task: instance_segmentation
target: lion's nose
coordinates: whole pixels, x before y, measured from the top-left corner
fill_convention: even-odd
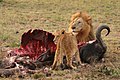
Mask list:
[[[72,29],[73,29],[77,28],[73,26]]]

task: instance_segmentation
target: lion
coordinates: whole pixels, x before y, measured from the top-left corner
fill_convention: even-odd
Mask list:
[[[80,41],[81,42],[85,42],[90,41],[95,39],[94,33],[93,30],[92,21],[91,17],[86,13],[88,12],[78,12],[72,15],[70,24],[68,30],[69,32],[73,32],[75,35],[77,33],[76,37],[79,44]]]
[[[61,30],[57,31],[54,35],[55,35],[54,41],[57,46],[57,48],[55,54],[54,61],[52,67],[52,69],[55,69],[56,67],[63,66],[63,57],[66,56],[67,63],[67,67],[71,69],[75,69],[77,68],[73,66],[72,63],[72,59],[74,55],[75,55],[77,63],[77,64],[81,64],[80,58],[79,55],[79,48],[78,50],[76,35],[73,35],[75,34],[65,32],[65,30]]]

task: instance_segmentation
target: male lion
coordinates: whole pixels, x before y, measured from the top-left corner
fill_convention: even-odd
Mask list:
[[[80,64],[81,64],[80,57],[79,58],[79,53],[77,43],[76,35],[74,35],[71,33],[67,33],[63,30],[61,31],[57,31],[55,34],[54,42],[57,44],[57,48],[55,54],[54,61],[52,67],[52,69],[56,69],[56,67],[63,66],[63,57],[65,54],[67,61],[67,67],[71,69],[75,69],[77,68],[72,65],[72,61],[73,55],[75,55],[77,63]]]
[[[93,31],[92,21],[90,16],[85,12],[78,12],[72,15],[70,24],[69,28],[69,32],[77,33],[76,38],[77,36],[77,41],[80,42],[86,42],[92,40],[94,40],[95,39]]]

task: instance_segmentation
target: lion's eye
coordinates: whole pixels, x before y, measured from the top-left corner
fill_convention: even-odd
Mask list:
[[[77,23],[82,23],[80,21]]]

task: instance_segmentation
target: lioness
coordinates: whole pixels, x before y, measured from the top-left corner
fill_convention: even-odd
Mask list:
[[[65,54],[67,61],[67,67],[72,69],[76,69],[77,68],[72,65],[72,59],[74,54],[76,58],[78,64],[81,64],[80,57],[79,58],[79,53],[77,44],[76,35],[75,35],[71,33],[66,33],[65,30],[61,30],[63,31],[57,31],[55,34],[54,42],[57,44],[57,47],[55,55],[54,60],[52,67],[52,69],[55,69],[56,65],[57,67],[63,65],[63,57]]]
[[[93,40],[95,39],[93,31],[92,20],[90,16],[85,12],[78,12],[72,15],[70,24],[69,28],[69,32],[77,33],[76,38],[77,36],[77,41],[80,42],[84,42],[88,41]]]

